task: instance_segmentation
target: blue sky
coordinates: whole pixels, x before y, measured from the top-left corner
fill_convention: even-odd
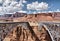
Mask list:
[[[60,0],[0,0],[0,14],[4,14],[8,13],[6,14],[11,13],[17,12],[30,13],[36,13],[45,11],[49,12],[50,11],[59,11],[60,9]]]
[[[49,5],[50,9],[48,10],[55,10],[60,9],[60,0],[46,0],[43,2],[47,2]]]
[[[49,6],[48,10],[52,10],[53,11],[59,9],[60,11],[60,0],[31,0],[33,1],[29,0],[25,0],[29,2],[27,3],[31,3],[36,1],[41,2],[46,2]]]

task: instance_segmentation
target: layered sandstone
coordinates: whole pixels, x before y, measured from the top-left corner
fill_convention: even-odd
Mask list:
[[[29,15],[22,17],[15,18],[14,17],[13,22],[35,22],[46,21],[53,21],[53,17],[49,15],[45,14],[47,15],[41,14],[29,14]]]

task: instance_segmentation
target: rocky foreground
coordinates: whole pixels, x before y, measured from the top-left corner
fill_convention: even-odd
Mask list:
[[[29,26],[29,24],[27,29],[22,26],[18,26],[13,29],[13,31],[12,31],[5,37],[4,41],[52,41],[50,36],[49,35],[49,34],[45,28],[43,26],[39,31],[38,26],[34,25],[36,26]]]

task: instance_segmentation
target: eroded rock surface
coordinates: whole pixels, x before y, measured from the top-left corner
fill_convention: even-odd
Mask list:
[[[28,24],[28,29],[26,29],[21,26],[17,26],[17,27],[13,29],[13,31],[8,34],[5,38],[4,41],[52,41],[48,33],[44,27],[41,28],[41,30],[38,30],[38,26],[29,26]]]

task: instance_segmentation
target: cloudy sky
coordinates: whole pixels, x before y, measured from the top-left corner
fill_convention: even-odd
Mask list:
[[[60,0],[0,0],[0,14],[6,14],[18,12],[29,13],[33,13],[46,12],[59,11],[60,9]]]

